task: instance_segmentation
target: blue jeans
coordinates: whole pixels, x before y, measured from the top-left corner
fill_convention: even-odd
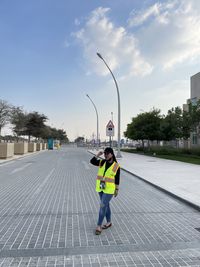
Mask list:
[[[100,226],[102,225],[104,218],[105,216],[108,223],[109,222],[111,221],[111,212],[109,203],[113,196],[113,194],[106,194],[102,192],[99,192],[100,200],[101,200],[100,205],[99,216],[97,225]]]

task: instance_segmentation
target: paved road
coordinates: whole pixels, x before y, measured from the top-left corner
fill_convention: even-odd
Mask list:
[[[8,267],[13,266],[33,266],[37,267],[66,266],[83,267],[116,266],[200,266],[200,224],[200,213],[168,195],[154,188],[128,173],[122,172],[119,196],[111,201],[112,211],[113,227],[104,231],[100,236],[95,236],[94,231],[97,219],[99,202],[95,189],[95,179],[97,168],[89,164],[91,155],[84,149],[67,147],[57,151],[47,151],[0,165],[0,266]]]

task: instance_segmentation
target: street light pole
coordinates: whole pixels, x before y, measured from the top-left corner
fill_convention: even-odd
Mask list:
[[[94,107],[96,113],[97,119],[97,150],[99,146],[99,122],[97,109],[94,103],[91,98],[90,98],[88,94],[85,95],[89,98],[89,99]]]
[[[118,102],[118,145],[117,156],[116,154],[117,158],[121,158],[122,156],[121,157],[120,146],[120,139],[121,141],[120,134],[120,116],[121,118],[120,109],[120,98],[118,85],[113,73],[112,72],[110,68],[104,59],[99,52],[98,54],[97,52],[97,56],[101,59],[102,59],[106,66],[110,72],[112,76],[117,90]]]
[[[111,145],[112,143],[111,147],[113,148],[113,135],[111,138]],[[113,112],[111,112],[111,120],[113,124]]]

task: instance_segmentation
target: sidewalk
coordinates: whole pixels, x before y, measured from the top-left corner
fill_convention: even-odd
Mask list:
[[[144,180],[169,193],[186,202],[196,208],[200,210],[200,192],[199,194],[200,186],[200,165],[192,164],[169,160],[163,159],[131,153],[121,152],[122,156],[118,161],[122,169]],[[93,151],[89,152],[93,154],[97,152]],[[123,176],[121,176],[121,181],[123,181]]]

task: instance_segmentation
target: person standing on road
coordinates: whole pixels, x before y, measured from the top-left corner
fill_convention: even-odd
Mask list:
[[[111,217],[111,211],[109,203],[113,196],[114,194],[115,198],[118,194],[120,178],[120,167],[117,161],[112,148],[110,147],[106,147],[103,153],[102,151],[98,152],[96,156],[93,157],[90,161],[90,163],[96,166],[99,166],[98,172],[96,180],[96,190],[99,194],[100,198],[100,204],[99,215],[97,225],[95,232],[96,235],[100,235],[102,231],[102,229],[106,229],[112,226]],[[102,226],[103,221],[105,216],[107,221],[107,223],[106,224]],[[97,159],[104,153],[104,155],[105,159]]]

